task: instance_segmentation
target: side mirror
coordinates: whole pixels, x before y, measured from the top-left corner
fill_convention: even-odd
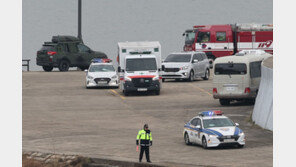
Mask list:
[[[165,66],[163,65],[161,67],[163,68],[161,68],[163,72],[165,70]]]
[[[83,71],[87,73],[89,71],[86,69]]]
[[[199,125],[197,125],[196,128],[199,129],[202,127]]]
[[[122,67],[118,66],[118,72],[121,72],[121,68]]]
[[[235,123],[235,126],[239,126],[239,124],[237,123]]]
[[[182,36],[185,36],[185,33],[183,33]]]
[[[198,61],[199,60],[195,59],[194,58],[193,63],[197,63]]]

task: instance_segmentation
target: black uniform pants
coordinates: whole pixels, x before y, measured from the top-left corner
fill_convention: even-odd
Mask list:
[[[144,150],[145,152],[147,162],[150,161],[149,150],[149,146],[141,146],[140,151],[139,160],[141,161],[143,156]]]

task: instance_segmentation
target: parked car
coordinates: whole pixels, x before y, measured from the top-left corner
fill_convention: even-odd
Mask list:
[[[36,64],[43,67],[44,71],[52,71],[56,67],[61,71],[68,71],[69,67],[79,67],[82,71],[88,68],[93,58],[107,58],[107,55],[105,53],[94,51],[87,46],[78,38],[71,36],[53,36],[51,42],[44,42],[41,48],[37,53]]]
[[[208,80],[210,75],[210,66],[209,61],[205,53],[203,52],[180,52],[176,53],[172,53],[166,57],[166,58],[162,64],[164,66],[164,70],[162,76],[162,80],[164,83],[165,79],[174,79],[178,80],[181,79],[185,79],[189,81],[192,81],[197,78],[203,78],[204,80]]]
[[[114,87],[118,88],[119,84],[119,78],[115,69],[110,59],[104,59],[96,58],[94,59],[93,59],[91,64],[88,70],[84,70],[86,71],[86,88],[97,87]]]
[[[246,100],[250,102],[254,103],[257,95],[261,78],[261,64],[263,60],[273,55],[263,52],[261,53],[240,54],[233,56],[229,56],[218,58],[214,61],[213,90],[213,95],[214,99],[219,99],[220,105],[229,105],[231,101],[238,100]]]

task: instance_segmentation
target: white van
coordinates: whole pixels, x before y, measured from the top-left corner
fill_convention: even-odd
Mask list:
[[[229,56],[218,58],[214,61],[213,90],[213,96],[215,99],[219,99],[221,105],[229,105],[231,101],[236,100],[249,100],[252,102],[254,102],[257,95],[261,78],[261,64],[263,60],[267,58],[273,56],[267,53],[260,54],[248,54],[240,56]]]
[[[160,74],[161,68],[161,44],[157,41],[143,41],[139,42],[118,42],[118,71],[120,75],[120,88],[123,92],[125,96],[128,96],[130,92],[154,91],[156,95],[160,95],[161,83],[161,78]]]

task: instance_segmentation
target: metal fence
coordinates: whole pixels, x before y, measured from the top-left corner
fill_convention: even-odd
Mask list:
[[[28,69],[30,69],[29,67],[30,61],[30,59],[22,59],[22,66],[26,66],[27,67],[27,71],[31,71]]]

